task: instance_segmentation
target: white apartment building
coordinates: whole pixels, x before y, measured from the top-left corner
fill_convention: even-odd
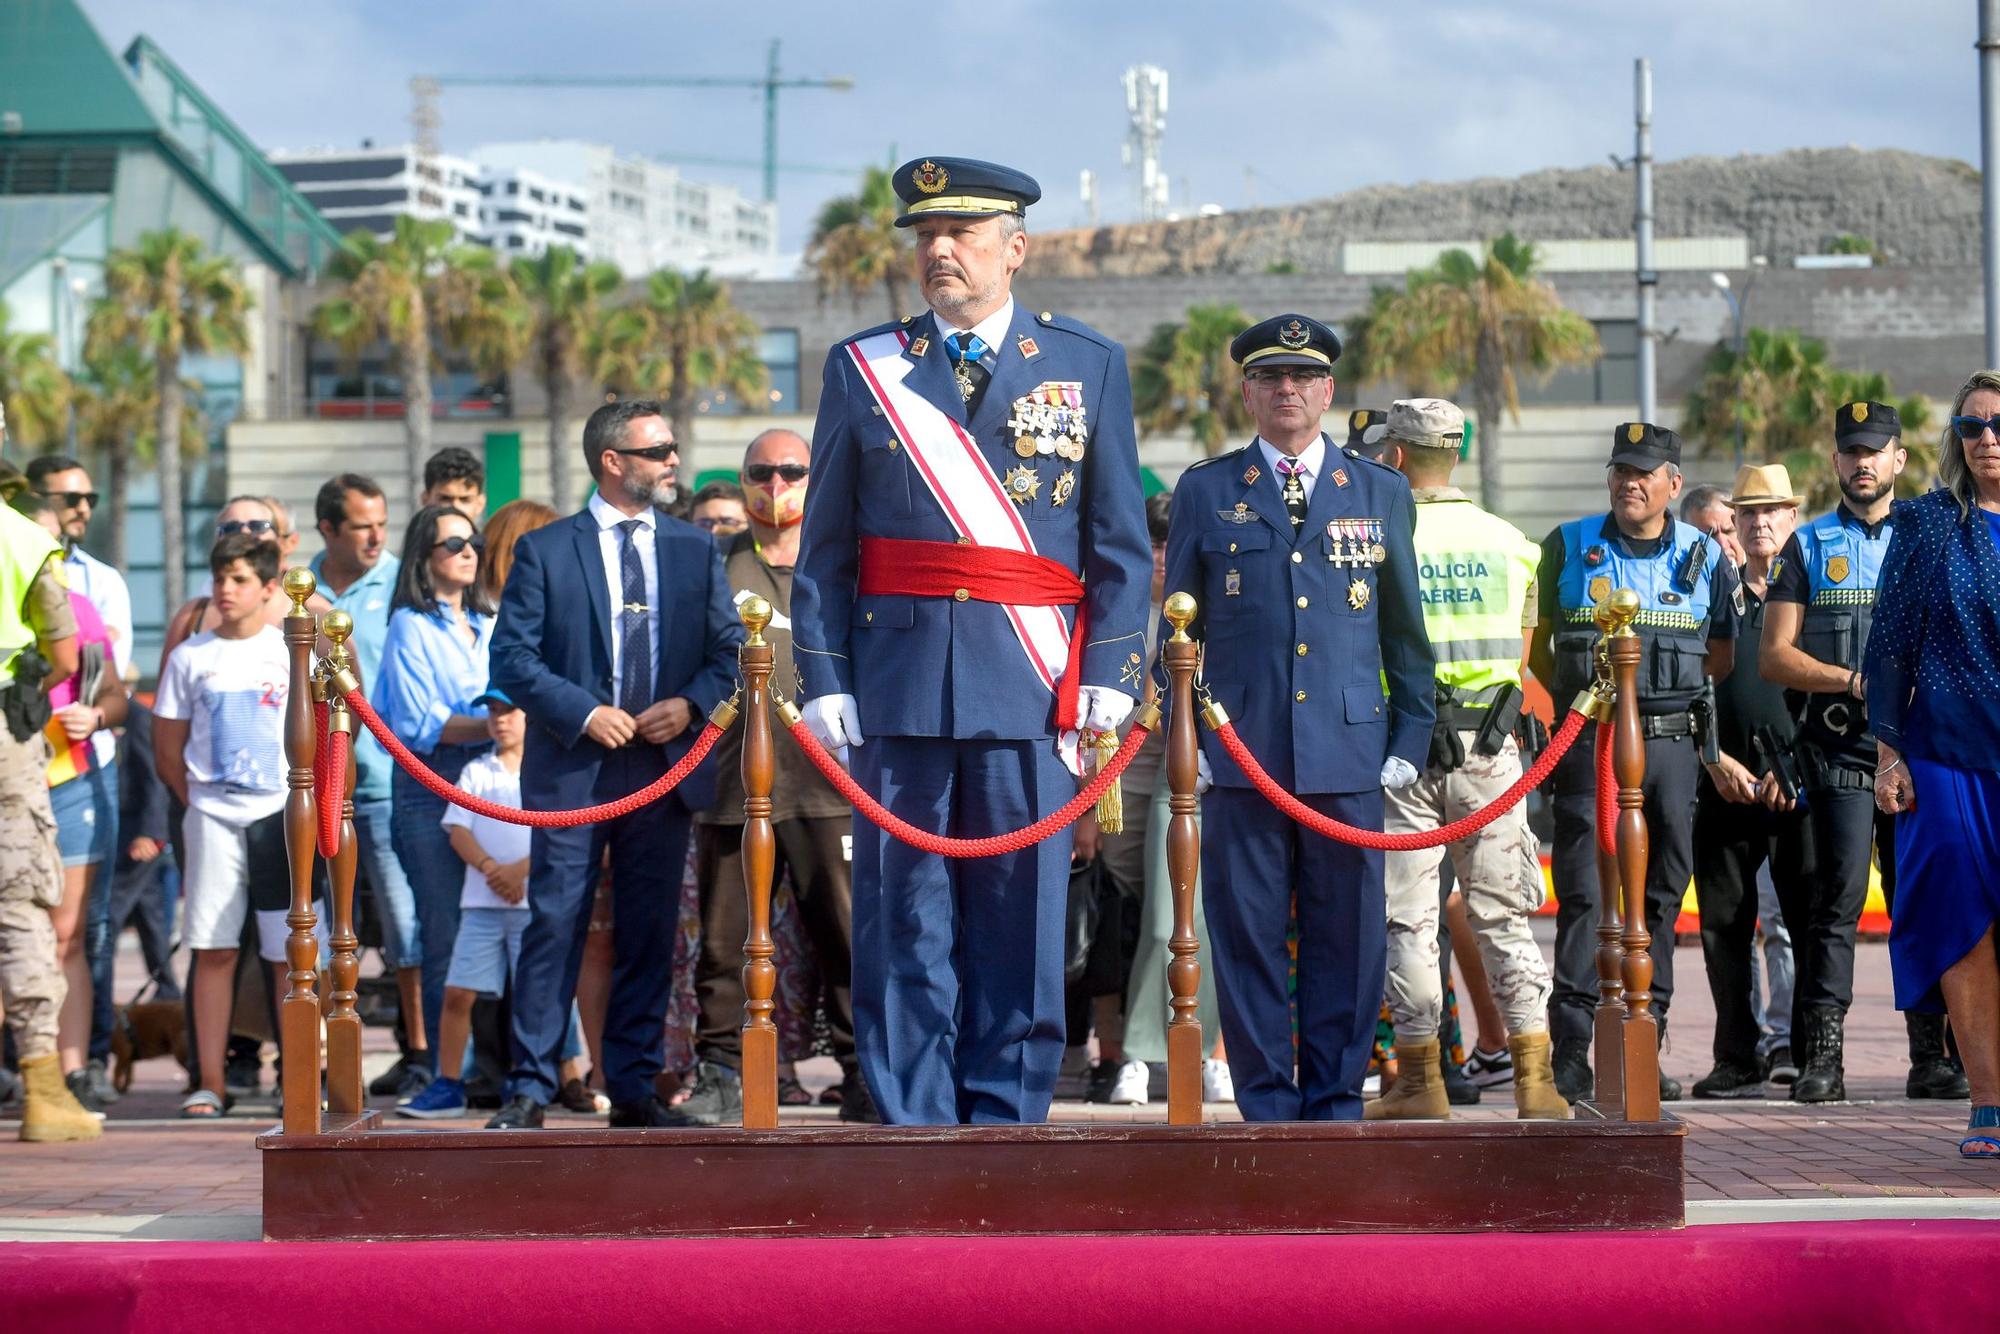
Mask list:
[[[733,187],[689,180],[674,167],[602,144],[568,138],[485,145],[472,151],[471,158],[489,173],[505,169],[534,172],[550,179],[574,182],[587,195],[593,258],[609,260],[634,277],[663,268],[707,268],[726,275],[747,274],[767,267],[777,253],[777,206],[753,199]]]
[[[387,238],[398,215],[450,220],[461,242],[489,246],[509,256],[535,256],[560,243],[591,257],[589,202],[578,186],[528,169],[491,169],[469,159],[440,154],[424,164],[411,145],[378,148],[366,143],[359,149],[319,149],[270,153],[270,162],[343,234],[359,229]]]

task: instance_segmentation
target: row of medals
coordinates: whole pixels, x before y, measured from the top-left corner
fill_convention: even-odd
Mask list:
[[[1329,522],[1328,533],[1334,544],[1327,559],[1338,568],[1366,568],[1382,564],[1387,558],[1382,522],[1377,519],[1337,519]],[[1358,611],[1366,608],[1370,599],[1370,590],[1365,580],[1357,574],[1351,579],[1347,592],[1347,600],[1351,608]]]
[[[1014,433],[1013,451],[1022,459],[1051,456],[1079,463],[1085,454],[1087,434],[1086,409],[1082,402],[1082,382],[1048,382],[1014,402],[1009,427]],[[1023,466],[1011,470],[1004,482],[1008,495],[1018,504],[1025,505],[1039,493],[1040,478],[1031,467]],[[1075,473],[1066,467],[1055,485],[1051,503],[1060,506],[1067,502],[1075,486]]]

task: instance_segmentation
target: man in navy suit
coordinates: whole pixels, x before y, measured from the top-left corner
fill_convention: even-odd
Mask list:
[[[1240,334],[1229,350],[1244,369],[1243,397],[1259,431],[1250,445],[1187,469],[1173,494],[1165,588],[1194,594],[1200,609],[1189,633],[1203,642],[1205,683],[1270,776],[1316,811],[1357,827],[1383,829],[1385,789],[1410,785],[1425,762],[1434,722],[1433,657],[1423,625],[1413,541],[1415,510],[1408,482],[1397,471],[1340,449],[1321,432],[1341,344],[1324,323],[1287,313]],[[1221,1019],[1239,1108],[1247,1121],[1360,1119],[1360,1089],[1385,988],[1384,854],[1335,842],[1299,827],[1256,792],[1213,735],[1204,733],[1202,874]],[[1297,1079],[1288,986],[1287,930],[1297,912]]]
[[[743,639],[718,550],[706,532],[659,512],[676,495],[677,447],[660,403],[625,399],[599,407],[587,420],[582,441],[596,490],[583,512],[520,537],[491,645],[492,684],[522,708],[530,722],[521,772],[522,801],[528,809],[570,809],[618,799],[655,781],[690,748],[704,718],[733,691],[736,648]],[[533,830],[528,923],[515,973],[512,1028],[515,1066],[490,1129],[535,1128],[557,1091],[558,1053],[567,1025],[601,864],[609,848],[616,956],[602,1048],[615,1127],[686,1124],[656,1094],[654,1081],[664,1065],[664,1019],[671,983],[674,932],[692,813],[714,800],[714,776],[698,769],[666,799],[616,820],[585,827]]]
[[[896,170],[902,226],[915,227],[918,272],[930,310],[916,318],[866,331],[833,348],[826,364],[793,602],[794,644],[812,730],[828,747],[846,747],[857,779],[900,817],[941,835],[990,836],[1031,824],[1074,796],[1077,729],[1112,730],[1130,713],[1141,685],[1151,568],[1125,355],[1120,345],[1073,320],[1017,308],[1010,284],[1027,251],[1022,212],[1040,196],[1032,178],[989,162],[926,157]],[[1065,1038],[1062,953],[1071,839],[1067,831],[1015,854],[953,861],[915,851],[857,820],[853,876],[853,1011],[859,1062],[887,1123],[1035,1122],[1046,1118]]]

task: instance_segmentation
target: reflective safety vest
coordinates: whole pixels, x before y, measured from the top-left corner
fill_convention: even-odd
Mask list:
[[[31,585],[45,564],[62,549],[52,536],[37,523],[0,504],[0,687],[12,683],[14,661],[20,651],[36,642],[37,634],[25,617],[25,605]]]
[[[1802,526],[1796,531],[1808,590],[1797,647],[1813,659],[1849,671],[1859,670],[1870,628],[1882,564],[1890,542],[1893,524],[1884,522],[1875,536],[1869,536],[1858,522],[1847,522],[1837,509]],[[1864,704],[1843,692],[1808,696],[1788,691],[1788,701],[1799,715],[1807,736],[1831,750],[1858,753],[1871,760],[1874,754],[1873,736],[1867,730]]]
[[[1553,695],[1560,702],[1567,701],[1591,681],[1597,632],[1593,621],[1596,603],[1614,589],[1627,588],[1637,592],[1641,608],[1633,625],[1643,642],[1638,682],[1642,713],[1667,714],[1687,710],[1701,694],[1716,579],[1723,556],[1721,545],[1690,525],[1673,520],[1667,541],[1656,554],[1644,557],[1629,556],[1621,543],[1604,535],[1610,517],[1602,514],[1568,522],[1561,527],[1565,561],[1558,580],[1558,622],[1551,635],[1558,670]]]
[[[1425,626],[1436,657],[1436,682],[1449,690],[1452,704],[1488,704],[1487,692],[1504,684],[1520,685],[1523,613],[1540,552],[1516,527],[1461,498],[1418,502],[1414,542]]]

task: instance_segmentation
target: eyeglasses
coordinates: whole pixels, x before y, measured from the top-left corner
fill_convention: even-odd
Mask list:
[[[1987,430],[1991,430],[2000,438],[2000,414],[1990,418],[1982,418],[1975,416],[1956,416],[1951,419],[1952,428],[1962,441],[1969,443],[1979,440]]]
[[[742,472],[747,481],[758,484],[768,483],[775,474],[787,482],[796,484],[807,477],[810,470],[809,465],[789,462],[780,464],[761,463],[747,465]]]
[[[477,552],[483,552],[483,538],[477,535],[471,536],[454,535],[434,543],[431,550],[443,549],[451,556],[462,554],[468,547]]]
[[[676,442],[648,447],[631,449],[615,449],[610,452],[656,462],[663,462],[677,454],[678,448]]]
[[[718,531],[739,532],[748,526],[745,520],[732,516],[700,516],[692,520],[696,525],[712,533]]]
[[[1273,387],[1287,379],[1298,385],[1309,385],[1330,378],[1330,371],[1307,367],[1285,367],[1262,368],[1246,372],[1245,378],[1255,383]]]
[[[215,526],[216,537],[221,537],[244,532],[259,536],[272,535],[276,530],[274,522],[266,519],[237,520],[218,521]]]
[[[60,502],[64,507],[72,509],[87,505],[93,508],[99,503],[99,493],[95,491],[46,491],[40,493],[44,498]]]

